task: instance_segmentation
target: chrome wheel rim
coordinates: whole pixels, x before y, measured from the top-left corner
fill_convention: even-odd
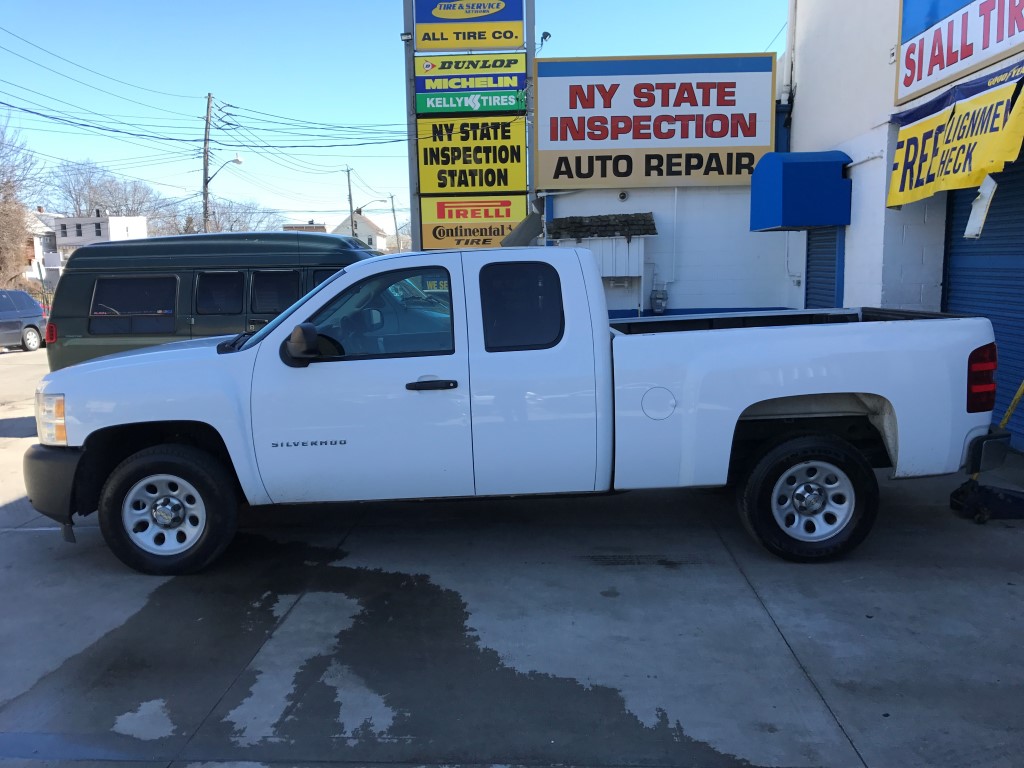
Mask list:
[[[180,554],[195,545],[205,529],[207,522],[207,512],[201,495],[195,487],[178,476],[167,474],[158,474],[145,477],[133,485],[126,495],[122,507],[122,523],[131,541],[141,549],[151,554],[166,556]]]
[[[798,541],[811,543],[824,541],[840,533],[851,521],[856,502],[853,483],[845,472],[833,464],[823,461],[808,461],[794,465],[781,475],[773,489],[771,502],[773,515],[780,528],[789,536]]]

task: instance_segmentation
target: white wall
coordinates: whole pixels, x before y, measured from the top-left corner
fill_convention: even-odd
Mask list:
[[[746,309],[770,307],[803,307],[802,288],[797,285],[803,274],[804,248],[798,244],[803,236],[784,233],[750,233],[750,189],[746,186],[666,189],[629,189],[626,201],[619,201],[619,190],[590,190],[549,196],[547,203],[554,218],[631,213],[653,212],[658,235],[644,238],[645,270],[642,292],[643,308],[649,310],[649,295],[655,281],[667,284],[669,309]],[[635,296],[616,289],[607,292],[611,308],[636,307]],[[787,242],[790,258],[787,266]]]
[[[851,221],[845,232],[844,305],[939,310],[941,302],[945,216],[945,194],[896,209],[887,209],[885,204],[897,132],[889,117],[898,110],[894,105],[896,64],[890,53],[899,40],[899,0],[863,0],[856,4],[838,4],[831,0],[797,0],[795,21],[794,86],[791,144],[792,151],[842,150],[852,158],[846,172],[853,182]]]

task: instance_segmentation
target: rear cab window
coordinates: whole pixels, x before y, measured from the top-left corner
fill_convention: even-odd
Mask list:
[[[485,348],[486,352],[503,352],[546,349],[556,346],[564,334],[564,316],[561,287],[557,271],[552,265],[542,262],[499,262],[486,265],[480,271],[481,306]]]

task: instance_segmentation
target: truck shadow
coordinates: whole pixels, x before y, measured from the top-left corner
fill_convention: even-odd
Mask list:
[[[0,438],[21,438],[32,437],[36,435],[36,426],[34,417],[14,417],[0,419]]]

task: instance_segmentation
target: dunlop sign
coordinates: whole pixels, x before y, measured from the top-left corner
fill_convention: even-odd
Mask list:
[[[417,119],[418,150],[418,165],[421,194],[519,192],[527,190],[526,169],[526,130],[524,116],[492,117],[488,118],[459,116],[447,118]]]
[[[417,57],[415,63],[416,110],[418,114],[514,111],[525,112],[526,58],[522,52],[496,55],[433,56]]]
[[[891,173],[887,205],[896,206],[923,199],[943,190],[978,187],[987,175],[1001,171],[1006,163],[1016,161],[1024,135],[1024,100],[1012,101],[1018,81],[1011,81],[943,107],[943,99],[937,99],[938,108],[930,111],[927,106],[911,113],[911,121],[900,128]],[[1024,68],[1017,67],[1017,79],[1024,75]]]
[[[527,203],[526,194],[474,197],[434,197],[421,199],[422,246],[426,249],[474,248],[499,247],[502,239],[514,229],[527,215]]]
[[[774,53],[727,56],[657,57],[599,59],[543,59],[536,63],[535,184],[538,189],[554,189],[749,184],[755,163],[774,147]]]
[[[415,26],[415,50],[419,52],[428,51],[463,51],[501,49],[515,49],[524,47],[524,0],[501,0],[458,2],[439,0],[414,0]]]

